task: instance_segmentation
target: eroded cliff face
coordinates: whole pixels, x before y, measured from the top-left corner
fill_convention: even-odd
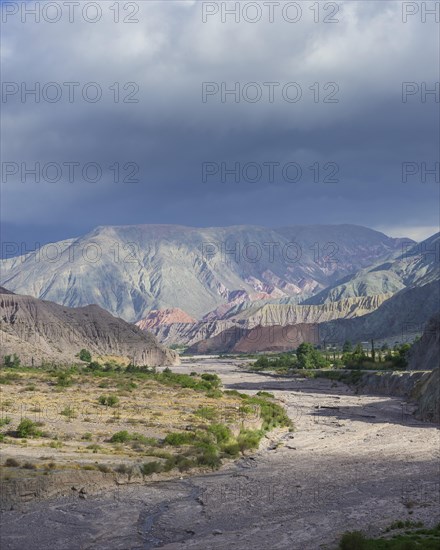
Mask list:
[[[362,377],[359,385],[363,393],[369,393],[383,395],[398,396],[405,397],[410,399],[415,397],[417,393],[417,389],[420,385],[425,383],[431,374],[430,372],[421,372],[394,371],[392,372],[377,372],[365,373]]]
[[[409,353],[409,369],[431,369],[432,371],[427,378],[416,389],[415,396],[418,403],[418,408],[416,412],[416,416],[421,419],[431,421],[438,423],[440,422],[440,314],[436,314],[427,324],[420,340],[414,344]]]
[[[408,368],[411,370],[419,370],[438,369],[440,365],[440,314],[437,314],[426,324],[421,339],[414,344],[409,352],[408,361]]]
[[[176,353],[158,344],[154,336],[141,330],[133,325],[113,316],[98,306],[92,305],[80,308],[69,308],[50,302],[11,293],[0,288],[0,332],[2,356],[15,353],[19,356],[23,364],[39,364],[43,361],[52,361],[60,363],[68,363],[77,360],[76,355],[82,348],[88,349],[94,356],[116,356],[143,365],[157,366],[179,364],[179,359]]]
[[[362,391],[390,395],[402,396],[408,398],[416,403],[415,415],[418,419],[431,422],[440,423],[440,370],[439,366],[440,348],[439,328],[440,324],[440,314],[437,314],[427,323],[421,339],[412,346],[409,353],[409,371],[403,372],[381,373],[367,373],[362,377],[361,384]]]
[[[436,368],[430,373],[428,378],[417,388],[417,395],[418,407],[416,411],[416,417],[422,420],[434,422],[440,425],[440,369]]]

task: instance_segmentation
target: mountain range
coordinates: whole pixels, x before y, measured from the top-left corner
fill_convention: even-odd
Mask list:
[[[2,260],[0,266],[0,284],[15,292],[53,301],[73,308],[95,304],[130,322],[140,321],[153,310],[179,308],[198,319],[220,306],[237,299],[237,294],[246,300],[255,293],[263,293],[266,298],[295,298],[298,302],[310,297],[350,275],[379,261],[387,261],[402,253],[402,248],[415,243],[410,239],[395,239],[368,228],[351,225],[327,225],[296,226],[273,229],[256,226],[236,226],[220,228],[196,228],[168,225],[135,225],[131,226],[102,226],[81,237],[45,245],[36,251]]]
[[[283,349],[293,346],[291,341],[277,341],[285,328],[290,335],[298,333],[298,344],[303,337],[316,343],[324,341],[339,343],[347,339],[357,341],[373,338],[396,338],[421,332],[426,321],[440,310],[439,282],[440,234],[435,234],[421,243],[405,238],[396,239],[364,227],[349,225],[321,226],[297,226],[274,229],[254,226],[237,226],[221,228],[197,228],[161,225],[99,227],[83,237],[54,243],[35,251],[1,261],[1,283],[11,290],[77,308],[93,303],[155,335],[161,343],[191,346],[191,351],[251,351],[258,348]],[[254,345],[250,344],[257,336],[260,340]]]

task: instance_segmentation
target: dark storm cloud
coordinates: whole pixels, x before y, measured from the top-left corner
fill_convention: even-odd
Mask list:
[[[312,3],[301,2],[303,18],[293,25],[278,17],[273,23],[221,22],[219,15],[202,22],[200,2],[139,2],[138,24],[115,24],[109,16],[108,4],[102,2],[104,17],[94,25],[78,19],[72,23],[23,23],[11,16],[3,26],[3,81],[22,84],[57,82],[64,91],[57,103],[20,101],[18,92],[2,104],[3,161],[32,163],[68,162],[97,163],[103,171],[99,182],[84,181],[79,171],[71,184],[64,169],[60,182],[21,183],[20,172],[2,183],[4,238],[35,235],[43,241],[81,234],[97,224],[178,223],[191,225],[328,223],[349,222],[390,229],[406,227],[408,236],[418,228],[438,226],[438,186],[433,175],[422,183],[423,161],[430,170],[439,159],[439,102],[432,94],[421,101],[422,82],[430,89],[439,81],[438,32],[434,19],[424,23],[415,16],[403,25],[400,2],[340,2],[339,24],[313,23]],[[202,81],[227,84],[257,82],[264,95],[259,102],[220,100],[220,93],[202,100]],[[229,175],[222,182],[222,162],[227,169],[251,163],[262,169],[261,181],[251,182],[240,172],[238,183]],[[113,183],[115,161],[120,163],[121,179],[132,170],[123,166],[130,161],[139,167],[138,183]],[[104,98],[93,104],[80,97],[84,83],[98,82]],[[294,104],[282,98],[281,89],[288,82],[298,82],[303,96]],[[79,82],[73,104],[68,101],[65,82]],[[120,98],[137,99],[137,103],[114,102],[115,82],[119,83]],[[416,163],[407,169],[417,172],[402,183],[403,162]],[[294,167],[283,173],[282,168],[293,161],[303,171],[296,182]],[[402,103],[402,82],[416,83],[407,89],[413,93]],[[274,102],[269,102],[267,82],[280,82],[274,89]],[[204,162],[217,173],[201,179]],[[266,163],[277,163],[271,182]],[[324,96],[337,99],[338,103],[323,103]],[[290,99],[296,88],[288,89]],[[258,88],[248,87],[249,95]]]

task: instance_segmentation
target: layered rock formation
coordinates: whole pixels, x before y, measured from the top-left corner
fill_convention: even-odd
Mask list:
[[[256,327],[303,325],[313,325],[339,318],[350,319],[370,313],[379,307],[390,295],[351,298],[342,300],[338,302],[316,306],[279,303],[272,301],[242,302],[224,312],[217,310],[208,314],[200,321],[191,324],[187,323],[149,323],[146,327],[155,334],[160,342],[166,344],[193,345],[198,342],[232,330],[235,326],[237,331],[248,331]],[[136,324],[141,327],[145,326],[142,321]],[[283,347],[285,343],[279,342],[279,346]],[[166,317],[165,312],[160,317]],[[226,340],[230,340],[229,335]]]

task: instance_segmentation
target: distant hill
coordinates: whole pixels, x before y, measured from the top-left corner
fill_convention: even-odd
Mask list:
[[[440,311],[440,282],[436,280],[420,287],[416,286],[404,289],[395,294],[374,311],[364,316],[349,320],[341,319],[328,322],[320,325],[320,339],[330,342],[343,342],[347,340],[354,342],[371,339],[389,338],[394,336],[401,338],[412,334],[414,339],[415,335],[422,332],[426,323]]]
[[[413,246],[408,245],[405,251],[394,259],[386,262],[378,262],[353,274],[347,276],[320,292],[304,301],[305,304],[321,304],[352,297],[374,295],[388,293],[395,293],[406,288],[425,285],[430,282],[439,279],[440,261],[440,232]]]
[[[100,355],[117,356],[144,365],[170,365],[177,364],[179,360],[175,352],[167,349],[158,344],[154,336],[123,320],[115,317],[95,304],[80,308],[71,308],[28,296],[19,295],[0,287],[0,334],[2,359],[5,355],[17,353],[23,364],[31,365],[32,357],[36,366],[43,361],[53,361],[57,363],[69,363],[77,360],[76,355],[83,348],[87,349],[95,356]]]

